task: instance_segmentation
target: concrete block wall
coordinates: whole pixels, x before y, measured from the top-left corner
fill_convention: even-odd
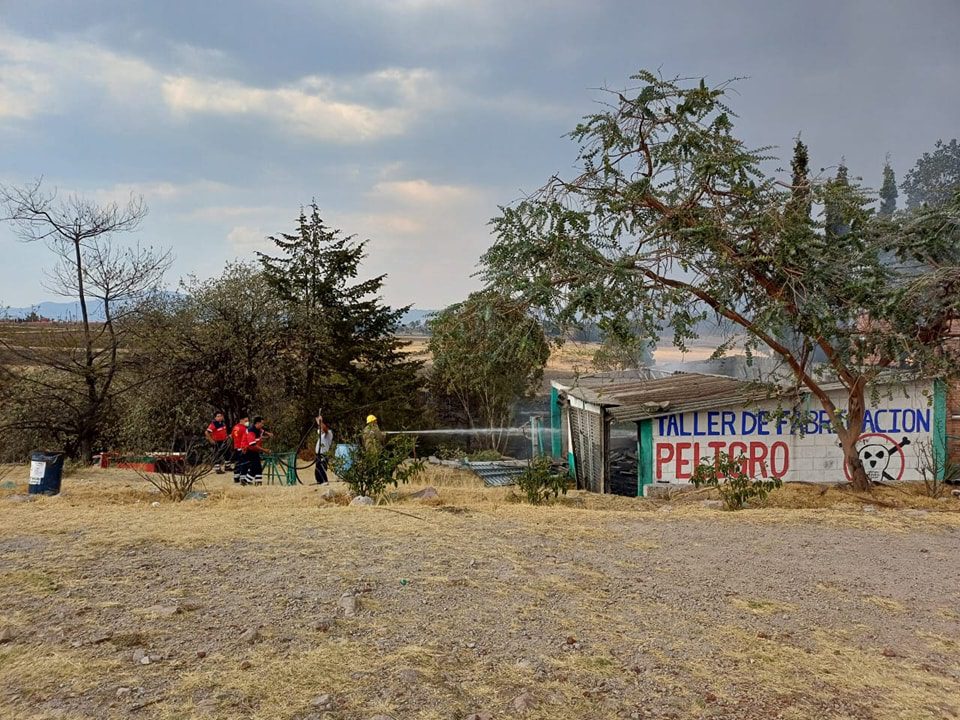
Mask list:
[[[654,482],[687,483],[698,463],[714,456],[719,449],[736,457],[744,456],[748,473],[757,477],[777,476],[786,481],[839,482],[847,478],[841,448],[819,404],[813,401],[797,409],[804,417],[811,418],[804,432],[791,432],[790,422],[775,419],[779,408],[773,402],[750,408],[723,408],[653,419],[652,478]],[[870,409],[859,446],[869,471],[880,481],[920,480],[920,456],[930,451],[933,440],[933,382],[917,382],[881,395]],[[957,446],[960,452],[960,420],[959,416],[954,424]],[[846,405],[845,395],[838,393],[833,398],[840,408]],[[960,415],[960,385],[955,395],[957,415]]]

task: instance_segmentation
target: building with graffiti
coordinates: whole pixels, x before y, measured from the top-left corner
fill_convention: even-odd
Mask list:
[[[807,393],[785,388],[771,388],[733,378],[690,373],[634,380],[585,379],[570,385],[554,382],[553,423],[560,431],[553,451],[566,454],[579,488],[630,495],[645,495],[652,486],[688,483],[698,464],[711,461],[720,451],[741,460],[752,477],[777,477],[784,481],[841,482],[850,475],[826,410]],[[903,383],[880,384],[867,394],[868,406],[857,448],[868,474],[875,482],[921,481],[923,472],[943,472],[954,439],[948,430],[960,421],[960,396],[941,381],[916,379]],[[838,407],[846,407],[846,392],[839,386],[826,388]]]

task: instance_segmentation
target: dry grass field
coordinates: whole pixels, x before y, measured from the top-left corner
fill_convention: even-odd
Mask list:
[[[960,500],[931,500],[892,488],[867,499],[841,491],[794,485],[775,494],[765,507],[730,514],[702,506],[706,493],[655,501],[571,494],[559,504],[531,508],[457,470],[431,468],[427,478],[440,497],[421,503],[404,487],[383,507],[351,507],[322,497],[316,486],[241,488],[218,476],[207,482],[208,498],[176,504],[162,501],[140,479],[123,471],[79,470],[65,480],[62,496],[26,500],[22,468],[0,490],[0,719],[150,718],[237,718],[315,720],[514,718],[806,718],[906,720],[960,718]]]

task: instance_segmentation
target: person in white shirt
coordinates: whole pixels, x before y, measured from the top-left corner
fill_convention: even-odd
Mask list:
[[[328,482],[327,472],[329,455],[333,442],[333,433],[331,429],[321,416],[317,418],[317,423],[319,431],[315,449],[316,453],[315,478],[317,484],[323,484]]]

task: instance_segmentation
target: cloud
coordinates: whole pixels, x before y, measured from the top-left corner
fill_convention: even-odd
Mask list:
[[[388,92],[392,90],[401,103],[381,107],[343,99],[339,82],[316,76],[307,77],[294,84],[275,88],[262,88],[231,81],[199,79],[185,76],[165,78],[162,89],[164,100],[169,108],[180,117],[196,114],[228,116],[249,116],[267,120],[301,135],[334,142],[361,142],[405,133],[417,113],[413,104],[418,94],[418,86],[426,74],[418,72],[389,71],[359,79],[359,85],[373,87],[385,85]]]
[[[77,101],[90,99],[91,93],[106,95],[112,105],[135,106],[142,108],[144,90],[156,85],[160,76],[150,65],[139,59],[118,54],[89,42],[67,39],[50,42],[27,39],[0,29],[0,117],[27,119],[42,114],[64,114]]]
[[[82,40],[43,41],[24,38],[0,29],[0,119],[26,120],[42,115],[63,115],[99,97],[94,107],[112,116],[118,108],[128,111],[128,118],[148,115],[155,119],[182,122],[201,115],[224,118],[251,117],[270,123],[275,129],[302,137],[334,143],[360,143],[404,134],[419,117],[442,104],[445,94],[437,75],[425,69],[389,67],[354,76],[307,75],[291,83],[269,86],[251,85],[230,77],[167,72],[136,57],[123,55]],[[227,60],[223,53],[185,46],[174,55],[190,54],[192,62],[178,64],[198,67],[206,57],[217,60],[208,65],[224,71]]]
[[[268,249],[270,244],[266,238],[267,234],[260,227],[240,226],[235,226],[228,233],[226,239],[235,255],[242,257],[247,257],[252,255],[256,251],[262,251]]]

